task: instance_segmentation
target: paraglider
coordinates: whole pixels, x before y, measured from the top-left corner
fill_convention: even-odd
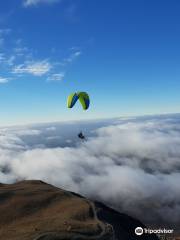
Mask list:
[[[83,135],[82,130],[78,135],[79,138],[83,140],[85,140],[85,136]]]
[[[67,103],[68,108],[73,108],[77,101],[78,100],[79,100],[84,110],[87,110],[88,109],[90,104],[90,100],[89,95],[85,92],[76,92],[78,93],[73,93],[68,96]]]
[[[76,92],[78,93],[73,93],[68,96],[67,103],[67,107],[69,108],[73,108],[77,101],[79,100],[80,104],[81,103],[83,110],[87,110],[88,109],[90,104],[90,100],[89,95],[85,92]],[[78,135],[78,137],[82,140],[86,140],[85,136],[83,135],[82,130]]]

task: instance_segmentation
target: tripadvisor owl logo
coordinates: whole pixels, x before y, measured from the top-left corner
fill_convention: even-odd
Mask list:
[[[141,227],[137,227],[135,230],[135,234],[140,236],[141,235],[143,234],[143,228]]]
[[[138,227],[136,228],[135,229],[135,234],[141,236],[139,235],[146,234],[173,234],[174,230],[172,229],[168,229],[164,228],[154,229],[145,228],[143,229],[142,227]]]

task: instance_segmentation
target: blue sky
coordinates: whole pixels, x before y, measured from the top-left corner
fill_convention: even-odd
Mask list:
[[[1,116],[0,121],[1,125],[80,119],[109,117],[133,115],[157,114],[175,112],[180,112],[180,14],[180,2],[176,0],[171,1],[121,0],[106,0],[102,1],[90,0],[7,0],[0,3],[0,112]],[[91,98],[91,108],[84,113],[79,105],[70,110],[66,108],[66,99],[68,94],[78,90],[87,91]]]

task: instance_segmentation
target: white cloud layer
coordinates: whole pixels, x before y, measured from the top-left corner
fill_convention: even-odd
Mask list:
[[[0,129],[0,182],[12,182],[18,179],[40,179],[60,187],[77,192],[100,201],[102,201],[122,211],[138,218],[146,223],[164,226],[165,223],[170,225],[174,228],[180,226],[180,183],[180,115],[170,116],[121,120],[117,119],[105,122],[91,122],[75,124],[71,123],[61,124],[53,124],[39,125],[30,127],[8,128],[4,128]],[[88,140],[85,142],[80,142],[77,137],[77,132],[84,129]]]

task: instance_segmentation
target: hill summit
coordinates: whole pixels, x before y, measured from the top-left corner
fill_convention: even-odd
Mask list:
[[[158,238],[154,235],[145,235],[139,236],[135,235],[134,231],[136,227],[145,227],[142,223],[124,214],[122,214],[98,202],[94,202],[79,195],[71,192],[66,191],[40,181],[34,180],[24,181],[12,184],[0,184],[0,239],[7,240],[88,240],[137,240],[157,240]]]

